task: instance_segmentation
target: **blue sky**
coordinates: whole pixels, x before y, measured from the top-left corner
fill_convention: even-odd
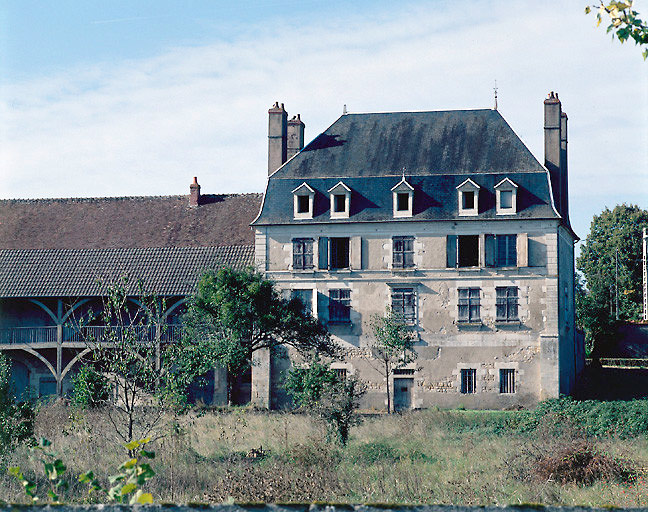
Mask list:
[[[591,15],[583,15],[584,1],[461,2],[315,1],[222,2],[212,1],[50,1],[6,0],[0,6],[0,198],[153,195],[187,193],[191,178],[197,175],[205,193],[262,192],[266,178],[267,108],[275,101],[285,102],[289,114],[301,113],[309,141],[339,117],[345,103],[352,112],[492,108],[494,80],[498,83],[500,112],[539,160],[543,161],[542,100],[550,90],[558,91],[569,120],[570,186],[572,222],[578,234],[585,237],[593,214],[625,201],[648,208],[648,62],[644,62],[637,47],[612,41]]]

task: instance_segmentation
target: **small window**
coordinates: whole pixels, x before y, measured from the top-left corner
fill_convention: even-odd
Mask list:
[[[293,270],[305,270],[313,268],[313,239],[302,238],[302,239],[293,239]]]
[[[291,299],[299,299],[303,306],[303,310],[311,316],[313,312],[313,289],[293,289],[291,292]]]
[[[333,289],[329,291],[329,321],[332,322],[345,323],[350,322],[350,290],[346,289]]]
[[[458,318],[459,322],[480,322],[480,288],[460,288],[458,291]]]
[[[396,288],[392,290],[391,299],[391,304],[392,312],[396,318],[402,319],[407,325],[412,325],[416,323],[416,291],[412,288]]]
[[[409,209],[409,198],[410,194],[408,193],[398,193],[397,196],[397,211],[408,211]]]
[[[472,394],[476,393],[476,369],[461,369],[461,394]]]
[[[346,195],[342,194],[338,194],[334,195],[334,211],[337,213],[345,212],[346,210]]]
[[[415,370],[413,369],[403,368],[399,368],[401,369],[394,369],[393,373],[395,377],[396,376],[414,376]]]
[[[349,267],[349,238],[330,238],[330,269],[345,269]]]
[[[395,268],[410,268],[414,267],[414,237],[393,237],[393,251],[392,266]]]
[[[501,190],[500,193],[500,209],[512,209],[513,205],[513,191],[507,190]]]
[[[475,197],[475,193],[472,191],[465,191],[463,192],[462,193],[462,209],[466,210],[470,210],[474,209]]]
[[[340,381],[345,381],[347,378],[347,369],[343,368],[334,368],[336,369],[332,369],[332,370],[336,376]]]
[[[300,214],[308,213],[310,209],[310,196],[306,195],[298,195],[297,198],[297,213],[302,213]]]
[[[496,321],[505,322],[513,322],[519,320],[518,313],[518,287],[496,287]]]
[[[499,369],[500,383],[500,393],[505,394],[515,393],[515,369]]]

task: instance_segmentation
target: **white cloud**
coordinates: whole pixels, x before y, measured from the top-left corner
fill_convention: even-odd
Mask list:
[[[648,64],[642,62],[638,48],[611,42],[602,29],[594,29],[594,18],[583,15],[581,4],[515,2],[493,8],[490,2],[472,2],[464,9],[413,7],[348,19],[342,24],[317,19],[279,34],[266,26],[247,27],[244,35],[233,41],[217,41],[208,45],[176,48],[153,58],[95,65],[0,88],[0,197],[49,197],[164,194],[187,193],[191,176],[198,176],[205,193],[261,191],[265,185],[267,109],[275,100],[284,101],[290,114],[301,112],[309,140],[339,117],[345,102],[351,111],[491,108],[493,80],[498,79],[500,111],[538,158],[542,158],[542,99],[549,90],[558,90],[570,120],[570,181],[573,205],[595,197],[623,197],[629,188],[648,196]]]

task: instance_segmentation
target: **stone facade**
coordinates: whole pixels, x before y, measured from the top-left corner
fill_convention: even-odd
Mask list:
[[[494,178],[489,181],[479,169],[461,168],[435,173],[433,157],[429,168],[394,176],[393,171],[381,169],[380,145],[362,149],[372,160],[372,174],[359,181],[356,170],[363,162],[348,160],[363,132],[357,125],[381,123],[381,118],[365,119],[361,113],[349,121],[343,117],[296,156],[270,175],[263,207],[256,221],[255,259],[257,268],[289,295],[298,295],[346,351],[346,358],[333,366],[368,383],[363,409],[385,409],[385,380],[371,355],[372,335],[369,320],[391,308],[404,314],[416,334],[417,360],[390,377],[396,404],[406,408],[444,407],[491,408],[528,407],[543,399],[571,392],[583,363],[584,349],[576,343],[574,317],[574,234],[568,224],[567,201],[560,198],[566,190],[566,138],[566,115],[564,147],[559,147],[560,135],[550,130],[547,150],[558,163],[557,190],[546,167],[512,163],[512,168],[544,176],[544,187],[533,188],[526,176],[505,172],[510,162],[490,161]],[[291,363],[270,361],[266,353],[253,370],[253,400],[262,406],[284,407],[286,398],[279,394],[280,375]],[[560,103],[552,95],[545,103],[546,116],[561,119]],[[431,212],[436,198],[420,204],[438,189],[437,182],[446,187],[439,191],[446,213]],[[318,141],[345,139],[345,144],[334,150]],[[457,151],[457,141],[441,143],[440,151]],[[401,112],[402,123],[434,123],[436,119],[413,121]],[[388,187],[381,179],[389,176],[396,185]],[[492,151],[512,152],[506,144]],[[461,175],[453,181],[445,179],[448,174]],[[543,201],[544,211],[532,208]],[[305,195],[299,212],[298,196]],[[372,207],[372,218],[362,217]],[[371,193],[376,200],[362,202]],[[464,190],[475,196],[464,199]],[[406,154],[398,158],[408,164]],[[316,151],[323,150],[319,163]]]

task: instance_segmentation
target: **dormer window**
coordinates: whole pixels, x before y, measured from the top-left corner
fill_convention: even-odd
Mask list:
[[[391,189],[393,196],[393,217],[397,218],[402,217],[411,217],[413,213],[413,201],[414,189],[412,185],[407,182],[404,176],[403,176],[402,180],[395,186]]]
[[[328,190],[330,197],[330,214],[331,218],[349,218],[351,193],[351,189],[342,182],[340,181],[335,186]]]
[[[495,186],[496,194],[496,213],[499,215],[509,215],[516,214],[517,210],[517,192],[518,186],[513,181],[506,177]]]
[[[313,205],[315,192],[305,181],[304,183],[292,191],[294,199],[294,219],[313,219]]]
[[[467,179],[456,188],[458,192],[459,216],[474,216],[478,215],[479,193],[480,186],[470,179]]]

